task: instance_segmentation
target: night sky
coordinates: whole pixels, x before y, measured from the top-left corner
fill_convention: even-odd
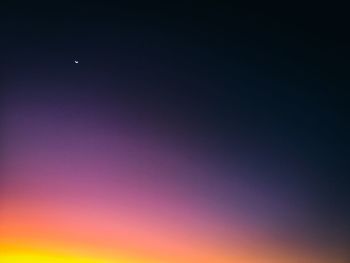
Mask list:
[[[350,242],[349,115],[349,47],[346,9],[340,6],[295,4],[228,4],[218,1],[163,3],[137,2],[125,4],[83,1],[68,3],[62,1],[33,4],[2,1],[0,8],[0,68],[1,104],[0,245],[0,261],[5,263],[34,262],[208,263],[259,263],[264,262],[329,263],[348,262]]]

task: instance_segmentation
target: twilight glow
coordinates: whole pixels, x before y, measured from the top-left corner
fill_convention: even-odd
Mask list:
[[[191,143],[181,144],[179,137],[171,140],[147,132],[147,127],[130,128],[126,121],[110,122],[101,116],[87,114],[80,105],[67,111],[47,105],[19,102],[13,101],[7,106],[5,123],[6,139],[6,157],[1,198],[0,223],[0,262],[7,263],[78,262],[113,263],[268,263],[331,263],[342,262],[332,255],[275,238],[271,226],[263,223],[272,220],[272,225],[280,223],[262,212],[274,209],[277,204],[273,193],[268,193],[243,179],[239,169],[227,171],[210,162],[207,153],[197,150]],[[217,173],[232,173],[236,177],[235,184],[228,187],[224,183],[215,181]],[[282,208],[288,214],[292,208],[286,203]]]

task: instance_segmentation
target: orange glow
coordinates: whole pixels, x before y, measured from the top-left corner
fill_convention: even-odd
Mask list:
[[[235,239],[221,242],[214,238],[203,238],[207,234],[198,232],[198,236],[194,236],[190,229],[183,228],[182,232],[171,230],[171,223],[168,221],[169,229],[161,224],[131,220],[129,222],[107,212],[94,215],[92,211],[85,211],[81,208],[75,211],[68,209],[60,211],[58,207],[49,209],[48,207],[33,206],[28,209],[28,205],[18,203],[14,207],[12,202],[11,209],[2,209],[1,213],[0,244],[0,262],[7,263],[37,263],[48,262],[59,263],[63,262],[94,263],[208,263],[216,262],[221,263],[237,262],[242,263],[328,263],[342,262],[323,257],[306,254],[299,251],[279,246],[266,238],[259,237],[251,238],[242,238],[244,233]]]

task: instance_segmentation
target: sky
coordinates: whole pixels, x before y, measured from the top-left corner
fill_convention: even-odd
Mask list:
[[[18,3],[4,1],[0,9],[1,34],[0,81],[1,90],[0,245],[0,261],[5,263],[78,262],[111,263],[265,263],[344,263],[349,261],[350,225],[348,162],[349,152],[349,98],[347,69],[346,10],[340,7],[288,4],[260,5],[228,4],[223,2],[131,3],[127,4],[87,1],[44,3]]]

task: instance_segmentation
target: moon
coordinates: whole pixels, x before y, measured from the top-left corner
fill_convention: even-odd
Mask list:
[[[74,63],[77,64],[80,62],[77,60],[75,60]]]

